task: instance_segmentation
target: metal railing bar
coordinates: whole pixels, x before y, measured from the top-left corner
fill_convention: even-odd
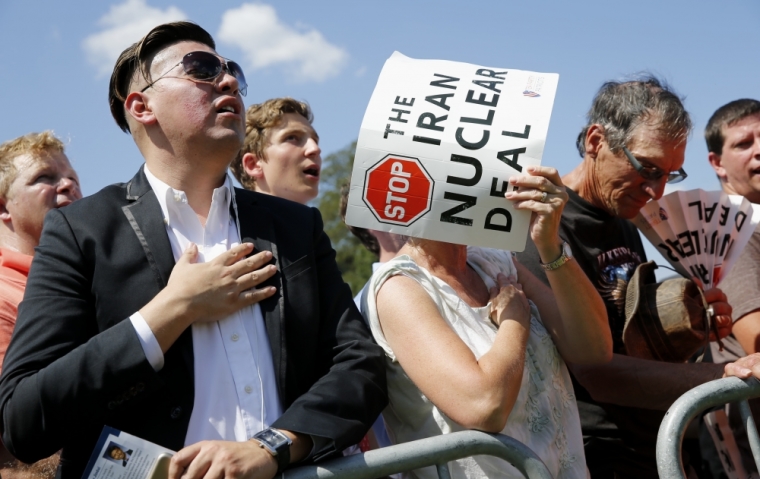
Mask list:
[[[691,389],[674,402],[666,414],[661,424],[657,438],[656,451],[658,472],[661,479],[680,479],[685,477],[681,456],[681,447],[686,427],[697,414],[708,408],[760,396],[760,381],[754,378],[744,380],[734,377],[730,377],[709,382]]]
[[[442,463],[436,465],[437,470],[439,479],[451,479],[450,470],[449,472],[448,464],[446,463]]]
[[[757,468],[760,470],[760,436],[758,436],[758,431],[747,399],[739,402],[739,409],[743,423],[746,429],[748,439],[752,453]]]
[[[286,471],[282,475],[282,479],[372,479],[414,469],[436,465],[475,455],[489,455],[501,458],[510,463],[528,479],[553,479],[546,466],[532,450],[515,439],[506,436],[476,431],[461,431],[369,451],[365,453],[331,460]]]

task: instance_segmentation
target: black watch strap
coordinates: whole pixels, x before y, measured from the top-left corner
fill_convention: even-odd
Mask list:
[[[279,475],[289,466],[290,462],[290,444],[286,444],[278,449],[276,456],[274,456],[277,462],[278,466],[276,474]]]
[[[292,441],[284,434],[278,430],[273,428],[268,428],[254,435],[252,439],[258,441],[260,446],[268,451],[275,459],[278,465],[277,474],[281,474],[290,463],[290,448]]]

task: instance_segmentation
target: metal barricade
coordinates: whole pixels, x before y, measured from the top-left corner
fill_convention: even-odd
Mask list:
[[[753,378],[745,380],[732,377],[712,381],[691,389],[678,399],[668,410],[659,429],[656,448],[657,466],[660,479],[681,479],[686,477],[681,458],[681,446],[686,428],[693,418],[706,409],[728,403],[740,401],[739,405],[743,423],[746,428],[750,444],[756,464],[760,465],[760,439],[746,399],[760,397],[760,381]]]
[[[410,470],[435,465],[440,479],[450,479],[448,462],[475,455],[489,455],[498,457],[510,463],[529,479],[553,479],[546,466],[532,450],[517,440],[500,434],[492,434],[476,431],[463,431],[373,450],[361,454],[329,460],[315,465],[305,466],[286,471],[282,475],[282,479],[372,479]]]

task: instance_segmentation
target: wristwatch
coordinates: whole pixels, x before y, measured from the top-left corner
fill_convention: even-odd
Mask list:
[[[540,265],[545,271],[549,271],[556,270],[567,262],[573,257],[571,248],[569,244],[564,240],[561,246],[562,252],[558,259],[552,262],[548,263],[543,263],[539,261]]]
[[[290,447],[292,440],[284,434],[278,430],[273,428],[268,428],[256,434],[251,438],[259,442],[261,448],[265,449],[276,459],[278,466],[277,474],[279,474],[290,464]]]

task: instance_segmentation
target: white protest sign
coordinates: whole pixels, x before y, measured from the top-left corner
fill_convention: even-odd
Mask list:
[[[699,189],[687,191],[677,191],[647,203],[633,221],[645,236],[681,275],[699,280],[707,288],[716,287],[729,272],[760,222],[760,207],[739,195],[729,195],[720,191],[705,191]]]
[[[355,156],[346,219],[348,225],[453,243],[522,251],[527,238],[530,213],[513,209],[511,202],[504,198],[510,177],[525,172],[528,165],[540,165],[559,75],[486,67],[449,61],[409,59],[396,51],[385,63],[363,119]]]

